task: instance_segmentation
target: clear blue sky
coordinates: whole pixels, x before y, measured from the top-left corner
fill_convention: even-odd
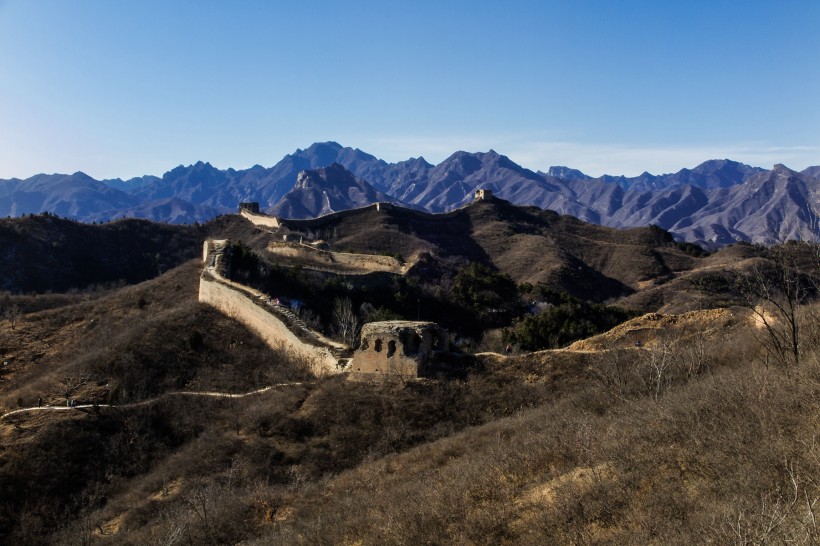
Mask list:
[[[565,164],[595,175],[673,172],[708,159],[726,157],[765,167],[780,162],[798,170],[820,162],[820,0],[701,0],[418,1],[0,0],[0,178],[26,177],[39,172],[85,172],[97,178],[160,174],[175,166],[205,160],[221,168],[272,165],[288,153],[317,141],[334,140],[393,162],[420,155],[435,163],[457,150],[485,151],[491,148],[534,170]]]

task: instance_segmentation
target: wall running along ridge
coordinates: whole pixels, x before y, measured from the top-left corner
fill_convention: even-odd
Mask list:
[[[219,279],[205,270],[200,278],[199,301],[212,306],[227,316],[239,321],[258,334],[265,343],[275,349],[285,348],[308,361],[311,371],[316,375],[336,374],[343,371],[343,367],[328,347],[307,343],[295,335],[282,320],[254,301],[254,297],[258,298],[263,294],[248,289],[226,279]],[[336,349],[343,350],[344,346],[337,344]]]
[[[270,216],[252,213],[246,210],[241,210],[240,215],[248,220],[255,225],[273,228],[277,228],[281,227],[281,223],[277,217]]]
[[[267,247],[267,251],[279,257],[295,259],[308,265],[325,269],[330,268],[337,270],[345,269],[349,272],[367,273],[374,272],[387,272],[399,274],[404,274],[406,267],[402,262],[392,256],[372,255],[327,251],[314,248],[304,244],[280,242],[271,242]]]

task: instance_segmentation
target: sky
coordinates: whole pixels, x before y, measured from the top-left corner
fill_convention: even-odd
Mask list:
[[[676,172],[710,159],[727,158],[766,168],[778,162],[797,170],[820,163],[820,0],[690,0],[683,2],[648,0],[433,1],[71,0],[0,0],[0,178],[82,171],[98,179],[161,174],[178,165],[206,161],[220,168],[270,166],[298,148],[329,139],[392,162],[420,156],[435,164],[457,151],[496,151],[535,171],[562,164],[592,175]]]

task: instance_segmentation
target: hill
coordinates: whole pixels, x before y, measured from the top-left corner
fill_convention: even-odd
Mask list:
[[[0,219],[0,259],[3,264],[3,273],[0,277],[0,290],[16,293],[27,292],[65,291],[85,288],[95,284],[123,282],[133,283],[148,279],[198,255],[205,232],[200,227],[162,224],[136,219],[121,220],[99,225],[91,225],[44,214],[16,219]]]
[[[269,349],[237,323],[195,302],[200,263],[188,262],[153,279],[22,316],[12,331],[4,321],[3,352],[12,364],[0,381],[0,414],[19,406],[35,408],[0,418],[0,538],[22,544],[143,544],[152,540],[252,544],[338,543],[385,544],[469,542],[479,544],[608,541],[620,544],[729,542],[738,530],[755,540],[811,543],[819,537],[811,524],[813,502],[820,497],[816,445],[811,441],[820,415],[815,396],[818,387],[816,330],[806,330],[803,365],[787,369],[768,365],[744,311],[697,312],[679,317],[643,316],[601,336],[565,349],[514,356],[476,355],[464,377],[378,385],[330,378],[309,379],[299,361]],[[500,215],[507,205],[493,201],[452,213],[448,220]],[[63,405],[67,396],[94,405],[66,410],[38,409],[36,400]],[[223,217],[219,228],[238,233],[243,225]]]
[[[286,220],[282,228],[259,227],[239,215],[222,216],[202,226],[175,226],[132,220],[90,226],[45,215],[2,221],[7,272],[29,267],[25,275],[6,275],[20,292],[122,279],[126,282],[58,294],[3,294],[0,304],[20,309],[0,321],[0,542],[23,544],[142,544],[154,542],[280,544],[533,543],[727,543],[740,533],[752,542],[814,543],[820,538],[812,522],[820,495],[817,445],[820,331],[818,327],[816,247],[795,244],[769,249],[737,244],[712,254],[677,242],[659,228],[614,229],[489,197],[442,215],[382,204],[305,220]],[[235,320],[197,302],[201,250],[203,237],[231,239],[234,254],[230,274],[247,283],[267,283],[269,294],[298,297],[318,318],[300,310],[303,320],[332,320],[334,300],[347,297],[363,319],[433,313],[452,330],[458,369],[419,380],[373,383],[310,375],[308,364],[284,347],[272,350]],[[484,335],[484,346],[497,352],[473,353],[472,326],[483,335],[553,310],[590,309],[587,300],[612,302],[641,311],[691,310],[679,315],[644,313],[600,334],[557,349],[501,356]],[[799,362],[774,359],[753,300],[732,308],[742,274],[763,275],[769,267],[798,283]],[[390,271],[334,273],[332,265],[315,269],[267,251],[273,242],[312,252],[394,253]],[[590,330],[572,313],[561,329]],[[791,251],[800,260],[776,262],[780,252]]]
[[[510,276],[518,283],[542,284],[581,296],[598,300],[627,295],[640,289],[640,283],[653,279],[658,282],[669,279],[675,272],[695,268],[698,259],[685,253],[666,232],[653,228],[621,230],[594,225],[533,207],[519,207],[500,199],[495,198],[476,202],[450,213],[432,214],[397,207],[363,208],[309,220],[286,222],[286,231],[308,240],[321,239],[334,248],[369,254],[396,253],[413,263],[423,255],[430,255],[438,266],[426,259],[409,273],[422,275],[425,267],[432,272],[436,267],[453,268],[471,262],[482,263]]]

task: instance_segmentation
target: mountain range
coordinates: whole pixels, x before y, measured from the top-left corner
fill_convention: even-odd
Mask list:
[[[307,218],[383,200],[432,212],[451,211],[472,201],[476,188],[490,189],[499,197],[519,205],[532,205],[610,227],[636,227],[656,225],[671,232],[678,239],[714,247],[740,241],[768,243],[817,235],[820,200],[820,165],[797,172],[779,164],[769,171],[726,159],[707,161],[693,168],[662,176],[644,173],[636,177],[610,176],[592,177],[570,167],[552,166],[545,172],[528,170],[495,151],[473,153],[458,151],[436,166],[419,157],[391,164],[362,151],[326,141],[288,155],[272,167],[254,166],[245,170],[218,169],[204,162],[174,168],[161,177],[145,176],[131,179],[96,180],[83,173],[39,175],[26,179],[0,180],[0,216],[15,216],[46,211],[87,222],[134,217],[174,223],[193,223],[236,210],[240,201],[259,201],[262,210],[288,218]]]

